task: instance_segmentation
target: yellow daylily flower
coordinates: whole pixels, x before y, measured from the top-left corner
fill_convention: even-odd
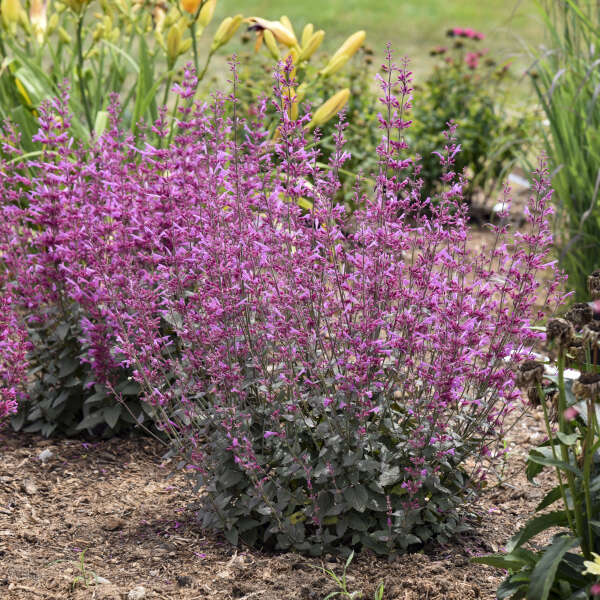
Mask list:
[[[191,14],[195,14],[203,0],[181,0],[181,8],[185,11]]]
[[[257,31],[259,35],[265,30],[271,31],[277,41],[289,47],[293,47],[299,45],[293,32],[290,30],[280,22],[276,21],[271,21],[257,17],[250,17],[244,21],[251,24],[250,25],[249,29]]]
[[[592,552],[592,556],[594,557],[594,561],[584,561],[584,565],[587,569],[581,574],[586,575],[590,574],[593,575],[600,576],[600,555]]]
[[[47,0],[31,0],[29,12],[29,17],[35,37],[38,43],[42,43],[47,29]]]
[[[14,30],[21,19],[21,14],[23,10],[20,0],[0,0],[0,16],[5,27]]]

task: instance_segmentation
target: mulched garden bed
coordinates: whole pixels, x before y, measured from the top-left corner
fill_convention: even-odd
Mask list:
[[[317,566],[323,565],[341,575],[342,561],[329,556],[323,559],[307,559],[295,554],[268,555],[245,548],[234,548],[216,534],[198,529],[191,508],[194,499],[179,476],[166,479],[171,467],[162,461],[163,446],[149,438],[137,437],[89,443],[71,439],[47,440],[3,428],[0,437],[0,598],[5,599],[176,599],[321,600],[336,588]],[[537,408],[517,419],[508,437],[509,454],[502,485],[492,481],[482,499],[468,509],[472,532],[456,538],[451,544],[387,561],[367,552],[357,555],[349,570],[349,590],[362,590],[365,598],[372,599],[377,584],[385,582],[384,600],[447,600],[492,599],[503,574],[495,569],[469,563],[469,557],[497,551],[523,525],[553,481],[551,475],[541,476],[539,488],[529,483],[524,476],[525,457],[529,449],[544,437],[541,409]],[[94,572],[101,582],[85,587],[81,579],[80,555],[84,549],[84,566],[91,580]]]

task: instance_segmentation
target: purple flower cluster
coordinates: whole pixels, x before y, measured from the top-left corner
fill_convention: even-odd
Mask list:
[[[514,385],[513,366],[528,356],[538,335],[530,326],[541,315],[535,307],[555,301],[559,277],[540,295],[539,273],[551,265],[547,258],[552,242],[548,224],[550,189],[545,166],[536,173],[536,187],[527,212],[527,232],[510,234],[507,224],[495,225],[496,243],[483,251],[470,247],[466,208],[462,201],[463,176],[452,169],[459,148],[451,125],[439,157],[443,167],[443,190],[435,201],[420,194],[419,164],[410,158],[404,136],[410,122],[411,78],[405,64],[396,67],[389,52],[381,77],[379,166],[372,195],[354,198],[360,209],[352,215],[333,201],[339,188],[338,174],[348,156],[344,149],[345,120],[341,117],[329,166],[322,168],[306,129],[311,115],[290,118],[295,84],[289,62],[276,76],[273,99],[281,119],[274,139],[264,125],[268,99],[251,116],[241,116],[234,94],[194,105],[195,76],[190,69],[177,91],[181,97],[176,132],[171,140],[165,112],[150,128],[161,142],[154,146],[120,128],[114,103],[107,132],[85,149],[72,141],[64,100],[42,109],[37,140],[44,143],[44,154],[31,164],[8,158],[0,165],[4,220],[7,225],[1,249],[22,316],[41,320],[47,307],[75,303],[80,309],[86,355],[100,380],[110,388],[110,372],[119,365],[130,367],[148,402],[158,407],[162,427],[190,452],[190,468],[209,476],[214,460],[225,460],[206,450],[196,424],[210,419],[222,434],[225,453],[260,486],[272,478],[264,447],[280,443],[304,475],[308,497],[314,500],[313,483],[339,475],[329,467],[316,474],[299,442],[293,423],[307,423],[308,430],[327,424],[350,444],[361,447],[383,432],[406,450],[406,463],[397,476],[407,508],[418,504],[422,486],[451,456],[464,465],[469,458],[477,476],[518,396]],[[259,448],[247,429],[259,409],[263,418]]]

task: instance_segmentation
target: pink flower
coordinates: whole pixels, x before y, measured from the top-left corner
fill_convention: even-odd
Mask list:
[[[596,583],[592,585],[590,589],[590,593],[595,596],[600,596],[600,583]]]
[[[577,408],[573,406],[569,406],[571,407],[566,408],[564,412],[564,416],[565,420],[570,421],[574,420],[579,414],[579,412]]]

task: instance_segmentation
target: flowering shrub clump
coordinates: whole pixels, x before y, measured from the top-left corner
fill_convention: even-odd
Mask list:
[[[172,138],[162,116],[150,128],[162,142],[155,147],[121,130],[114,105],[108,130],[85,150],[70,140],[67,118],[44,113],[39,138],[48,147],[33,175],[18,175],[28,215],[54,219],[56,229],[32,227],[29,241],[47,249],[26,256],[39,265],[19,271],[38,278],[44,273],[47,288],[59,276],[67,299],[81,311],[80,325],[88,362],[116,398],[123,395],[110,378],[115,369],[128,370],[201,492],[203,525],[223,531],[227,539],[311,553],[361,546],[383,553],[444,539],[463,528],[457,509],[483,482],[505,419],[518,396],[513,383],[514,362],[527,358],[537,335],[530,325],[538,317],[536,273],[545,268],[551,240],[547,222],[550,190],[544,167],[537,174],[536,192],[528,207],[529,232],[511,235],[504,223],[494,227],[497,242],[485,252],[470,250],[462,179],[453,168],[458,149],[451,128],[438,156],[443,166],[441,190],[434,203],[420,193],[420,165],[411,159],[405,140],[411,96],[410,73],[389,55],[380,78],[383,104],[375,188],[371,196],[354,199],[359,208],[352,217],[334,200],[340,184],[337,175],[348,157],[344,149],[344,119],[337,125],[335,149],[326,168],[319,168],[317,152],[307,133],[311,115],[292,117],[295,84],[291,60],[276,75],[274,90],[280,121],[274,140],[266,127],[267,100],[250,115],[241,115],[236,97],[237,79],[234,68],[232,96],[216,96],[207,104],[191,104],[196,82],[192,69],[177,90],[181,97],[177,134]],[[556,281],[546,301],[553,302]]]
[[[29,347],[26,334],[14,310],[14,303],[11,295],[5,293],[0,296],[0,419],[16,412],[18,401],[22,399],[24,394],[23,386],[27,366],[26,355]]]

